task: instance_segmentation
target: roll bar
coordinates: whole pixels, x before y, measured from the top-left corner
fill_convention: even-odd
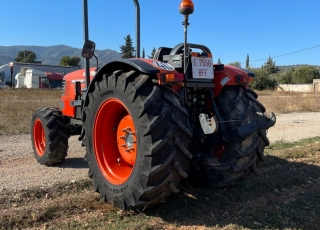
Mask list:
[[[203,45],[188,43],[186,45],[191,48],[200,49],[204,52],[207,53],[211,53],[210,49],[207,47]],[[181,43],[179,44],[174,47],[170,53],[170,55],[176,55],[181,53],[184,48],[184,43]]]
[[[140,8],[139,1],[137,0],[133,0],[136,10],[136,57],[139,58],[140,56]],[[89,38],[88,21],[88,5],[87,0],[83,0],[83,9],[84,37],[84,42],[85,42],[90,39]],[[84,64],[86,80],[86,85],[88,88],[88,86],[90,82],[90,63],[89,59],[86,58]]]
[[[140,8],[139,1],[137,0],[133,0],[136,8],[136,58],[140,58]]]

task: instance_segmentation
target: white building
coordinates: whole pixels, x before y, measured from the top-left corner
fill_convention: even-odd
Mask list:
[[[13,79],[15,85],[16,85],[15,78],[15,76],[19,73],[20,73],[21,68],[30,68],[38,70],[45,72],[60,73],[63,75],[74,71],[79,69],[79,67],[71,66],[59,66],[42,64],[34,63],[20,63],[12,62],[9,64],[5,64],[7,65],[0,66],[0,72],[4,72],[7,85],[11,85]],[[10,65],[14,66],[13,67],[12,79],[11,81],[11,76]]]
[[[15,88],[34,88],[38,89],[51,88],[57,88],[62,87],[62,85],[63,75],[59,73],[45,72],[35,69],[26,67],[22,67],[20,71],[20,73],[16,74],[15,79],[16,81]]]

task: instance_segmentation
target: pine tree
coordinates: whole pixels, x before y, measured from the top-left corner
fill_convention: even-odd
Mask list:
[[[150,59],[152,59],[153,58],[156,51],[155,46],[152,50],[151,55],[147,57]]]
[[[251,67],[249,65],[249,54],[247,54],[246,63],[246,68],[247,68]]]
[[[121,58],[125,59],[132,58],[135,56],[135,49],[132,45],[132,43],[133,43],[130,35],[128,35],[124,38],[125,42],[125,45],[121,45],[120,48],[121,54],[122,54]]]
[[[280,71],[279,70],[277,66],[276,66],[274,61],[273,60],[270,56],[269,54],[269,57],[267,61],[266,61],[262,67],[263,68],[267,71],[268,74],[276,73]]]
[[[142,58],[145,58],[145,49],[143,47],[142,54]]]

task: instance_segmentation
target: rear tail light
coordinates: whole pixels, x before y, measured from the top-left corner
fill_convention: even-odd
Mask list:
[[[171,73],[166,73],[168,74],[161,74],[161,78],[160,78],[162,83],[176,83],[183,82],[184,76],[183,74],[173,73],[175,74]]]

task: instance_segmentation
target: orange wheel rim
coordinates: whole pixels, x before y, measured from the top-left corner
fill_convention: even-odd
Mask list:
[[[40,119],[36,119],[34,123],[33,130],[33,135],[34,143],[36,151],[36,152],[39,156],[43,156],[45,151],[46,143],[44,129],[42,123]]]
[[[104,102],[99,108],[95,120],[93,130],[94,153],[100,170],[107,181],[108,180],[111,184],[119,185],[125,182],[130,176],[133,170],[136,161],[137,145],[136,131],[133,120],[126,107],[122,102],[116,99],[111,99]]]

